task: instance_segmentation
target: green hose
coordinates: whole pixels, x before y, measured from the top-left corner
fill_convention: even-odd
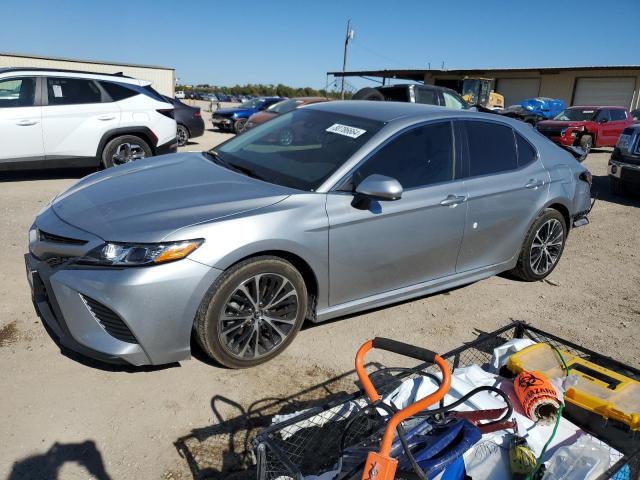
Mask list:
[[[526,478],[526,480],[532,480],[535,476],[540,468],[542,464],[542,459],[548,447],[552,441],[556,434],[560,421],[564,408],[564,403],[562,403],[559,408],[557,412],[557,416],[555,424],[552,432],[549,438],[545,444],[536,462],[535,468],[533,470]],[[565,372],[565,377],[570,375],[569,369],[560,351],[554,346],[550,345],[558,355],[562,362]]]

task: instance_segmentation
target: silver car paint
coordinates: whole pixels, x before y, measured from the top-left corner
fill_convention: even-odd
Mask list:
[[[52,270],[30,254],[29,263],[51,287],[75,341],[86,347],[137,364],[161,364],[190,357],[189,340],[195,314],[210,286],[223,271],[241,259],[266,252],[285,255],[309,266],[317,286],[316,321],[322,320],[410,298],[485,278],[514,266],[526,231],[540,211],[551,204],[560,204],[572,215],[589,210],[589,187],[577,177],[584,169],[567,153],[521,122],[477,113],[393,102],[329,102],[304,108],[348,113],[386,121],[386,125],[314,192],[302,192],[259,181],[214,165],[200,154],[176,154],[138,162],[88,176],[59,196],[36,220],[35,227],[50,233],[89,241],[81,247],[73,246],[74,254],[82,254],[105,241],[151,242],[203,238],[205,243],[184,260],[160,266],[124,269],[60,268]],[[540,158],[532,165],[513,172],[453,182],[405,191],[400,200],[376,202],[368,211],[351,207],[352,195],[336,190],[344,178],[383,142],[404,129],[425,122],[474,118],[506,124],[517,130],[537,148]],[[117,340],[106,333],[83,304],[80,294],[96,299],[118,313],[136,336],[139,346]],[[69,246],[31,240],[32,253],[58,252]],[[453,194],[467,200],[455,205],[439,204]],[[57,322],[46,313],[48,305],[39,305],[47,323]],[[542,179],[542,184],[534,188],[524,187],[531,180]]]

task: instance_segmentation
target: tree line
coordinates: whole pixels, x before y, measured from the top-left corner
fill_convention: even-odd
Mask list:
[[[201,84],[193,86],[185,86],[177,85],[175,90],[182,90],[186,92],[193,91],[204,93],[221,93],[227,95],[242,95],[291,97],[316,96],[335,98],[340,98],[340,92],[334,90],[316,89],[309,87],[293,87],[282,84],[272,85],[274,84],[249,84],[244,85],[226,86],[218,86],[206,84]]]

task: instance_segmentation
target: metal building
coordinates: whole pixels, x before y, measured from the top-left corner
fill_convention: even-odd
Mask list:
[[[344,76],[376,77],[387,83],[400,83],[399,80],[410,80],[443,86],[457,90],[461,87],[462,80],[466,77],[480,77],[494,79],[494,90],[505,97],[505,106],[512,105],[524,99],[540,96],[563,99],[567,105],[609,105],[622,106],[632,109],[640,108],[640,65],[625,65],[623,66],[600,66],[537,68],[514,68],[435,70],[386,70],[352,71],[345,72]],[[342,72],[328,72],[337,77],[343,76]]]
[[[52,57],[13,53],[0,53],[0,67],[19,67],[52,68],[87,71],[99,73],[116,73],[121,72],[125,75],[132,77],[150,81],[154,89],[165,95],[173,97],[175,92],[175,69],[167,67],[110,62]]]

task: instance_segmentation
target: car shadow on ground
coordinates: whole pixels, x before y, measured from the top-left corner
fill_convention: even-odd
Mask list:
[[[339,403],[347,400],[351,394],[358,391],[355,372],[351,370],[287,396],[263,398],[248,405],[243,405],[231,399],[218,395],[212,398],[210,404],[214,418],[213,424],[195,429],[175,441],[174,445],[179,454],[187,463],[194,480],[247,480],[256,478],[256,472],[253,443],[256,434],[271,424],[274,416],[291,414],[308,409],[324,410],[325,405]],[[385,383],[386,388],[395,388],[400,382],[389,374],[389,370],[379,363],[369,363],[365,365],[369,372],[378,372],[374,378],[375,384]],[[322,434],[318,429],[305,438],[307,448],[312,447],[314,441],[319,445],[333,442],[322,442],[323,438],[312,438],[313,433]],[[184,478],[168,471],[165,476],[172,478]]]
[[[96,480],[107,480],[111,479],[105,468],[101,453],[92,439],[79,443],[55,443],[44,453],[31,455],[14,463],[7,480],[55,480],[62,479],[60,472],[63,466],[68,463],[74,463],[82,467]]]
[[[607,175],[595,176],[593,176],[593,182],[591,190],[591,196],[596,199],[596,203],[602,201],[619,204],[620,205],[635,207],[640,207],[640,194],[632,192],[627,189],[623,195],[619,195],[612,193],[609,187],[609,179]]]
[[[71,168],[67,169],[35,170],[25,170],[5,172],[0,172],[0,183],[5,182],[32,181],[35,180],[47,180],[70,179],[79,179],[97,171],[97,168]]]

